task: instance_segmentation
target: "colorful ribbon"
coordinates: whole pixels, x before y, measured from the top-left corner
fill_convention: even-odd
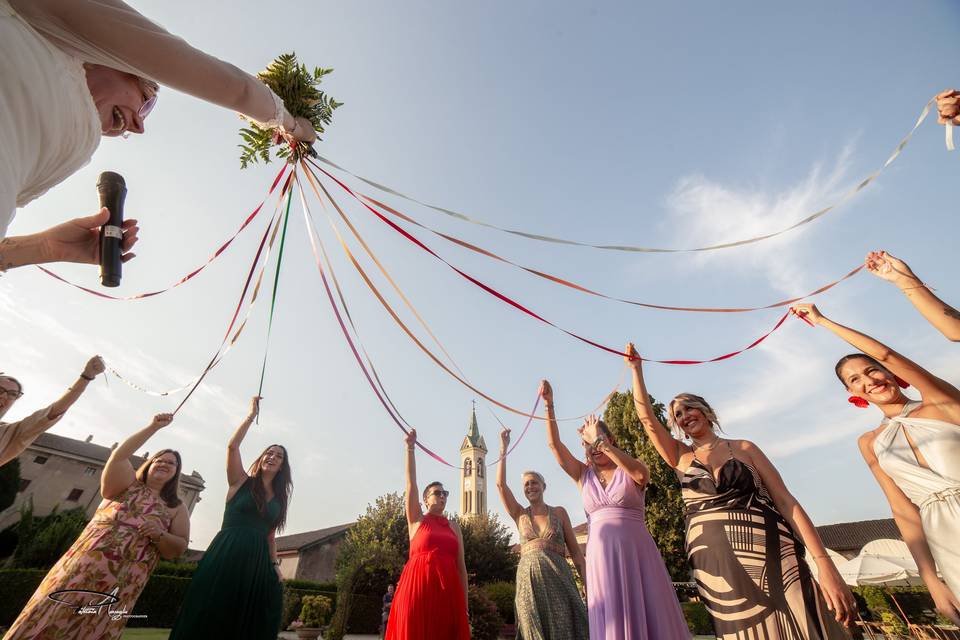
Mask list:
[[[263,387],[272,330],[272,325],[275,313],[276,304],[279,280],[283,257],[293,191],[291,189],[288,194],[287,201],[286,210],[283,221],[283,228],[280,241],[274,279],[268,322],[267,334],[265,344],[260,378],[257,396],[261,396]]]
[[[693,312],[716,313],[738,313],[765,310],[790,305],[817,295],[826,291],[855,275],[864,268],[862,264],[842,277],[816,289],[808,294],[761,306],[736,308],[694,307],[675,306],[647,303],[604,294],[568,280],[516,263],[497,254],[450,235],[438,231],[421,223],[383,203],[360,193],[361,198],[379,208],[409,223],[426,230],[450,242],[474,252],[517,268],[536,276],[572,289],[591,295],[605,299],[650,309]]]
[[[616,245],[596,244],[533,233],[502,227],[476,219],[451,209],[429,204],[352,172],[324,157],[318,155],[318,160],[381,191],[420,205],[455,219],[465,222],[533,240],[557,244],[585,247],[597,249],[628,252],[663,253],[703,252],[742,246],[770,239],[808,224],[825,215],[870,184],[895,160],[928,115],[932,106],[936,102],[934,97],[926,105],[921,112],[915,125],[897,146],[881,167],[845,194],[836,202],[806,217],[794,224],[776,232],[724,243],[692,248],[665,248],[630,245]]]
[[[90,294],[104,299],[128,301],[143,299],[161,294],[173,289],[192,279],[202,271],[228,248],[236,238],[258,215],[267,199],[273,192],[288,168],[289,164],[285,163],[275,178],[265,198],[246,218],[238,230],[217,249],[206,262],[183,277],[173,284],[163,289],[129,296],[113,296],[72,282],[52,271],[40,265],[35,265],[38,269],[57,280]]]
[[[316,167],[351,195],[363,206],[397,232],[444,264],[459,275],[488,293],[524,313],[580,341],[599,349],[618,356],[625,355],[622,351],[602,344],[561,327],[525,306],[454,266],[421,241],[372,207],[363,200],[346,185],[324,169]],[[723,355],[701,360],[660,360],[643,357],[642,360],[655,363],[675,365],[687,365],[711,363],[731,358],[755,347],[781,326],[788,314],[784,314],[772,329],[746,347]]]
[[[492,404],[515,414],[525,417],[530,417],[529,413],[501,402],[472,384],[463,375],[459,375],[442,362],[430,349],[423,344],[406,324],[402,321],[397,313],[385,298],[362,267],[331,220],[331,226],[345,253],[364,282],[397,325],[401,328],[420,350],[424,352],[435,364],[461,384]],[[306,175],[318,198],[322,200],[316,185],[318,184],[333,206],[348,225],[368,252],[369,248],[346,217],[341,208],[319,181],[315,182],[316,176],[311,176],[309,168],[306,168]],[[623,378],[600,404],[598,408],[606,404],[619,387]],[[558,421],[580,421],[595,410],[580,416],[558,419]],[[370,252],[372,258],[383,270],[382,263]],[[384,270],[385,276],[393,283],[391,276]],[[534,419],[543,420],[546,418],[533,415]],[[400,291],[401,297],[406,298]]]

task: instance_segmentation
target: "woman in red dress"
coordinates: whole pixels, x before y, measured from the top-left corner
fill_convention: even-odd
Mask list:
[[[426,515],[422,510],[417,489],[415,455],[416,431],[412,430],[405,436],[406,450],[406,511],[410,544],[409,558],[402,572],[390,611],[385,640],[469,640],[470,634],[467,613],[467,576],[464,558],[462,535],[458,524],[447,520],[443,515],[449,493],[439,481],[427,484],[422,497],[427,509]]]

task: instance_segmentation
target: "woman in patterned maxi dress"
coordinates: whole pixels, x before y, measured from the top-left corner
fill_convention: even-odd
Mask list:
[[[860,351],[843,357],[835,366],[835,373],[851,395],[848,401],[865,409],[872,404],[882,412],[883,418],[878,427],[863,434],[858,443],[863,457],[886,496],[901,534],[911,553],[938,612],[960,625],[960,554],[956,541],[960,525],[960,390],[897,352],[869,336],[829,320],[814,305],[805,304],[795,307],[795,312],[828,329]],[[912,386],[921,394],[921,401],[910,400],[900,387]]]
[[[511,431],[505,428],[501,433],[501,444],[496,483],[504,507],[517,524],[521,542],[520,559],[517,570],[515,606],[518,640],[588,640],[587,612],[566,559],[568,551],[581,577],[585,576],[584,557],[577,541],[567,512],[561,507],[550,507],[543,502],[543,494],[546,484],[542,475],[533,471],[527,471],[522,474],[524,493],[531,505],[526,508],[521,507],[507,483],[506,476],[506,454]]]
[[[824,547],[807,514],[787,490],[778,472],[758,447],[747,441],[721,439],[713,429],[719,425],[715,414],[703,398],[690,394],[680,394],[669,403],[668,421],[692,440],[690,445],[672,437],[653,411],[643,378],[640,359],[632,344],[626,345],[625,358],[633,373],[633,399],[640,422],[663,459],[678,472],[686,509],[686,548],[701,598],[713,619],[716,636],[725,640],[842,640],[850,637],[843,625],[851,624],[856,614],[855,602]],[[804,559],[806,546],[810,548],[819,569],[819,586]]]
[[[114,450],[105,467],[101,480],[101,492],[104,498],[93,518],[70,548],[51,569],[6,635],[4,640],[114,640],[120,637],[130,615],[136,615],[135,604],[159,558],[176,558],[186,549],[189,532],[189,513],[177,495],[181,465],[179,453],[168,449],[162,450],[144,462],[135,473],[129,458],[157,431],[172,421],[171,414],[159,414],[149,426],[133,435]]]

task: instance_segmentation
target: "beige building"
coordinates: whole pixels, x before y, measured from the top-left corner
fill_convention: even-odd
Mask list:
[[[468,517],[481,515],[487,512],[487,476],[485,464],[487,449],[483,437],[480,435],[474,408],[468,428],[468,432],[463,441],[460,450],[462,471],[461,476],[460,499],[460,514]]]
[[[100,476],[110,454],[117,444],[108,447],[92,443],[92,435],[82,441],[50,433],[43,433],[19,456],[21,480],[19,492],[13,505],[0,513],[0,531],[18,521],[20,506],[32,498],[35,516],[46,516],[56,507],[60,512],[80,507],[85,510],[87,517],[91,519],[102,498],[100,491]],[[182,470],[180,485],[180,496],[191,513],[204,488],[204,480],[195,470],[189,474]],[[131,461],[136,469],[150,453],[145,453],[141,456],[132,456]]]
[[[356,524],[352,522],[323,529],[276,537],[277,556],[280,561],[280,569],[284,579],[310,580],[317,582],[333,582],[335,577],[335,561],[341,546],[349,530]]]

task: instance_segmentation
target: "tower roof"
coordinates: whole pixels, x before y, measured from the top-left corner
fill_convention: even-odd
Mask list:
[[[461,446],[461,451],[470,448],[475,448],[482,449],[485,453],[487,450],[483,437],[480,435],[474,406],[472,411],[467,434]]]

